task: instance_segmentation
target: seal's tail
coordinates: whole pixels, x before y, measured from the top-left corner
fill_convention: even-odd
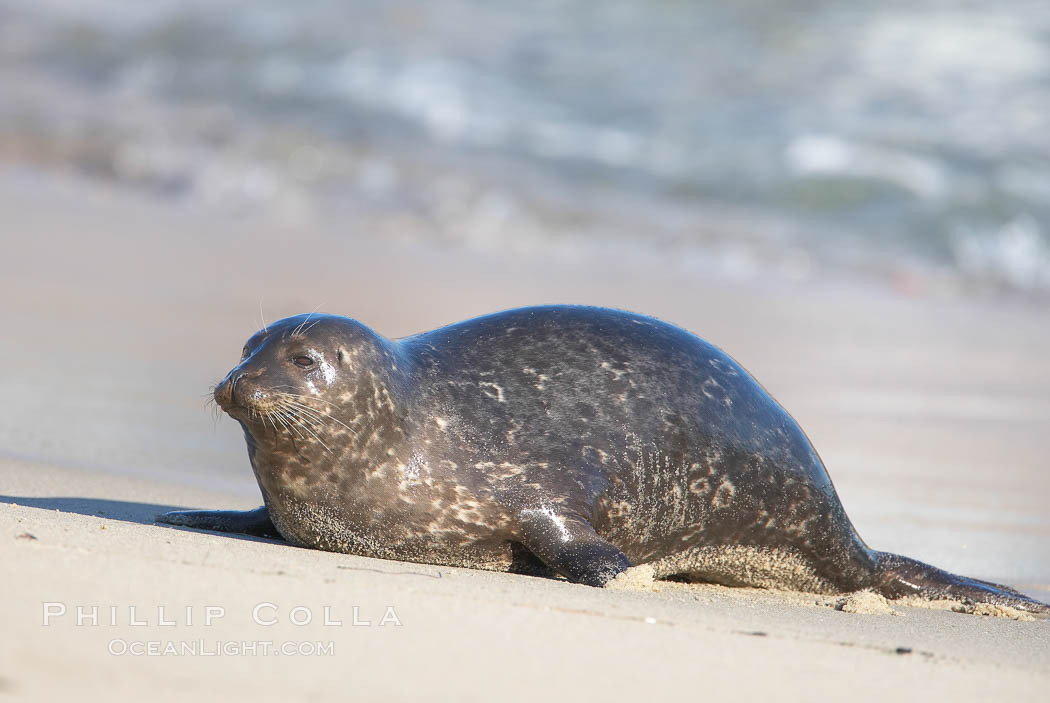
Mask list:
[[[981,603],[1007,606],[1044,617],[1050,617],[1050,606],[1027,596],[1009,587],[956,575],[904,556],[883,552],[876,552],[878,564],[876,581],[874,589],[884,596],[891,599],[914,596],[929,600],[944,599],[960,600],[969,605]]]

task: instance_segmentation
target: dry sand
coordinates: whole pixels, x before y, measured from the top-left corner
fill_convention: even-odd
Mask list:
[[[246,696],[252,699],[454,700],[611,699],[669,696],[794,699],[1045,700],[1050,686],[1050,624],[864,602],[841,605],[810,596],[664,583],[603,591],[552,580],[375,560],[292,548],[284,544],[157,526],[151,516],[170,507],[253,507],[260,502],[235,424],[208,416],[201,400],[209,385],[234,363],[244,339],[259,326],[260,300],[267,319],[317,308],[352,315],[393,337],[495,309],[546,302],[590,303],[634,309],[680,324],[717,343],[748,367],[799,420],[823,455],[848,512],[869,543],[970,575],[1004,581],[1045,600],[1050,596],[1050,476],[1045,467],[1050,448],[1050,326],[1044,309],[979,301],[908,298],[847,285],[701,279],[611,252],[573,259],[428,249],[361,235],[373,225],[364,217],[300,233],[258,221],[205,215],[49,173],[0,169],[0,312],[3,325],[0,424],[0,550],[5,584],[0,613],[0,694],[28,700]],[[210,652],[254,640],[333,649],[329,654],[234,655],[134,656],[121,648],[196,646]],[[77,622],[76,607],[98,606],[98,625]]]

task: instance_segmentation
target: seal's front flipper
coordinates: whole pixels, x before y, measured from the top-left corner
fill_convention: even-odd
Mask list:
[[[203,510],[177,511],[160,514],[154,519],[158,522],[186,527],[275,538],[281,537],[271,520],[264,505],[254,510],[246,511],[209,511]]]
[[[592,586],[603,586],[632,565],[627,557],[618,548],[602,539],[586,521],[575,517],[558,515],[551,509],[524,509],[519,516],[519,531],[522,544],[543,561],[548,567],[575,582]]]
[[[1035,600],[1009,587],[953,574],[916,560],[892,553],[876,552],[878,562],[876,590],[884,596],[891,599],[914,596],[930,600],[941,599],[955,599],[970,603],[982,603],[1007,606],[1044,617],[1050,617],[1050,606]]]

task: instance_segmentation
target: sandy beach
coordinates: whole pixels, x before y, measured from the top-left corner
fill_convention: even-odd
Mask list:
[[[5,596],[0,604],[0,695],[23,700],[221,697],[269,699],[437,700],[632,699],[665,695],[789,699],[1043,700],[1050,685],[1050,624],[903,607],[879,615],[841,612],[814,597],[678,584],[631,591],[598,590],[558,581],[321,553],[272,542],[154,525],[154,514],[179,507],[248,508],[261,503],[237,426],[204,408],[208,388],[236,362],[242,343],[266,320],[316,309],[353,316],[391,338],[520,304],[589,303],[644,312],[680,325],[717,344],[748,368],[799,421],[824,459],[848,513],[867,543],[1050,600],[1050,435],[1050,328],[1045,307],[1026,302],[892,292],[839,279],[801,283],[697,275],[610,249],[565,256],[429,247],[398,237],[398,221],[361,213],[304,228],[260,218],[203,212],[53,170],[8,166],[0,168],[0,320],[3,324],[0,423],[0,557],[5,565]],[[261,643],[290,644],[293,651],[263,653]],[[163,653],[196,642],[197,654]]]

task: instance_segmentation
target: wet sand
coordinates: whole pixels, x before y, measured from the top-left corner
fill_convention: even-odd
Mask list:
[[[584,700],[670,693],[810,700],[817,695],[884,700],[888,694],[980,699],[1037,700],[1050,684],[1049,624],[900,607],[901,615],[846,613],[793,598],[754,591],[662,585],[659,591],[601,591],[550,580],[372,560],[153,525],[152,514],[170,507],[252,507],[260,501],[236,425],[205,410],[204,395],[235,361],[243,341],[266,320],[318,308],[354,316],[388,336],[400,336],[501,308],[551,302],[600,304],[648,313],[690,329],[735,356],[796,416],[822,454],[849,514],[868,543],[976,577],[1006,582],[1045,600],[1050,596],[1050,475],[1045,471],[1050,441],[1050,327],[1045,310],[1020,302],[907,296],[840,281],[802,284],[751,278],[704,278],[610,250],[556,257],[432,248],[400,243],[396,224],[360,213],[304,231],[244,216],[228,219],[43,171],[0,169],[2,354],[9,372],[0,377],[0,547],[9,586],[0,613],[0,692],[35,700],[71,693],[88,700],[147,694],[153,699],[199,693],[386,700],[528,698],[550,694]],[[334,656],[118,656],[112,642],[332,641]],[[99,605],[102,624],[117,606],[116,625],[76,625],[77,606]],[[254,623],[251,610],[261,604],[278,619],[277,626]],[[68,611],[43,626],[45,603],[63,603]],[[310,625],[294,626],[288,619],[297,605],[313,614]],[[226,615],[205,627],[206,607],[223,607]],[[326,605],[343,626],[321,625]],[[378,625],[390,605],[400,624]],[[129,625],[131,605],[148,625]]]

